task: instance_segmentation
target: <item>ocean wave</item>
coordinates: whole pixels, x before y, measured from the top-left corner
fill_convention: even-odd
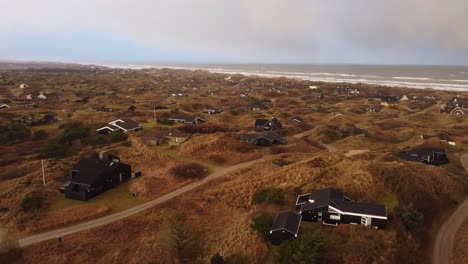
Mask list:
[[[362,83],[380,85],[394,87],[403,87],[423,89],[431,89],[453,91],[468,91],[468,84],[460,84],[463,83],[468,83],[468,80],[448,80],[413,77],[399,77],[401,76],[392,77],[391,80],[379,79],[385,77],[373,75],[360,75],[340,73],[310,72],[293,72],[281,71],[245,70],[232,69],[214,68],[208,68],[193,66],[152,65],[113,65],[109,64],[105,65],[100,65],[114,68],[139,69],[143,69],[154,68],[159,69],[164,68],[194,70],[205,70],[213,73],[232,74],[240,74],[248,76],[257,76],[269,78],[285,77],[304,80],[329,82],[336,83]]]
[[[416,77],[392,77],[392,79],[396,79],[409,80],[417,80],[426,81],[431,80],[430,78]]]

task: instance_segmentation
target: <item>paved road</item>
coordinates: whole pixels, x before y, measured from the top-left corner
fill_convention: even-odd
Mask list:
[[[433,264],[448,264],[453,263],[453,252],[455,235],[461,226],[464,221],[468,216],[468,199],[465,200],[442,226],[439,230],[436,239],[434,247],[433,258]],[[461,162],[467,172],[468,172],[468,153],[466,153],[461,156]]]
[[[66,227],[34,235],[20,239],[19,243],[21,247],[25,247],[37,243],[52,239],[57,239],[60,235],[61,237],[85,230],[108,224],[122,219],[138,213],[155,206],[163,203],[180,195],[207,183],[215,179],[220,178],[228,173],[241,168],[247,167],[253,164],[266,160],[269,157],[264,157],[258,159],[234,165],[226,168],[220,169],[199,181],[194,182],[158,198],[132,208],[106,216],[85,222],[68,227]]]

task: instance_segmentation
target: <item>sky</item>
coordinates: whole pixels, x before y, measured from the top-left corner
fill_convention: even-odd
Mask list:
[[[468,1],[463,0],[293,0],[42,0],[0,0],[0,60],[53,61],[100,63],[297,63],[387,64],[468,65]]]

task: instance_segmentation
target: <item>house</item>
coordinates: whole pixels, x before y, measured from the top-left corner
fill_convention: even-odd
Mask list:
[[[21,116],[20,116],[12,118],[12,122],[20,123],[21,124],[30,126],[31,124],[32,126],[33,118],[31,115],[23,115]]]
[[[114,121],[107,123],[109,124],[96,130],[99,134],[112,134],[116,132],[122,132],[126,133],[132,131],[136,131],[141,129],[141,127],[139,123],[131,119],[125,118],[121,119],[118,119]]]
[[[12,108],[8,105],[6,104],[0,104],[0,109],[8,108]]]
[[[304,119],[300,117],[294,117],[293,116],[292,121],[299,123],[303,123],[304,121]]]
[[[20,84],[19,88],[22,89],[23,89],[30,87],[26,84]]]
[[[323,99],[324,97],[323,92],[319,91],[315,91],[317,92],[311,92],[310,94],[310,98],[319,99]]]
[[[368,131],[367,130],[356,127],[353,127],[348,129],[346,128],[340,128],[339,131],[343,136],[360,135],[368,135]]]
[[[405,95],[404,94],[400,100],[401,101],[408,101],[409,100],[407,96]]]
[[[306,193],[308,194],[299,195],[296,202],[296,207],[304,221],[314,221],[321,222],[325,225],[337,226],[339,224],[351,224],[362,225],[376,229],[380,229],[385,228],[387,220],[387,211],[384,205],[365,203],[356,202],[345,196],[340,190],[333,188],[325,188]]]
[[[77,200],[86,201],[108,190],[133,178],[137,175],[136,174],[132,174],[130,165],[120,162],[120,158],[104,152],[100,153],[95,153],[88,158],[82,159],[71,168],[70,173],[70,181],[62,189],[66,198]]]
[[[202,117],[194,115],[179,114],[176,114],[172,115],[167,119],[175,123],[194,124],[200,124],[205,122],[205,119]]]
[[[320,87],[316,86],[309,85],[309,89],[315,90],[320,89],[318,88]]]
[[[57,122],[61,120],[61,118],[55,113],[51,112],[49,113],[43,113],[34,115],[33,118],[31,125],[43,125],[52,124]]]
[[[102,106],[98,106],[100,107],[96,107],[92,108],[96,111],[101,112],[113,112],[117,110],[115,109],[109,108]]]
[[[260,131],[265,131],[270,130],[281,129],[283,128],[281,123],[277,118],[273,117],[270,119],[256,119],[255,124],[255,130]]]
[[[287,143],[287,139],[273,132],[263,132],[265,133],[251,134],[245,134],[241,135],[241,140],[243,140],[249,143],[259,146],[270,146],[273,144],[285,144]]]
[[[256,102],[258,103],[255,103],[249,106],[248,109],[252,111],[259,111],[268,109],[268,107],[264,104],[260,102]]]
[[[225,110],[223,109],[210,108],[206,108],[202,111],[205,113],[210,114],[214,114],[221,113]]]
[[[380,98],[382,102],[393,103],[394,103],[398,101],[398,98],[395,96],[381,96]]]
[[[165,135],[165,137],[168,141],[168,144],[174,146],[179,145],[189,139],[190,135],[190,134],[177,130],[171,130],[170,132]]]
[[[270,236],[269,236],[271,243],[275,245],[279,245],[282,241],[296,238],[298,235],[299,229],[301,222],[302,216],[292,211],[288,210],[289,211],[284,211],[277,214],[274,221],[270,231]]]
[[[44,100],[48,98],[44,95],[43,91],[42,93],[41,91],[37,97],[39,99]]]
[[[381,111],[377,108],[373,107],[369,107],[365,108],[365,111],[370,112],[377,112]]]
[[[455,115],[464,115],[464,112],[462,108],[463,107],[457,106],[453,108],[450,112],[450,114]]]
[[[402,159],[407,161],[418,162],[427,164],[432,165],[441,165],[449,163],[448,157],[445,149],[439,148],[416,148],[406,151],[402,151],[397,154],[398,157]]]
[[[128,112],[134,112],[136,109],[137,108],[133,105],[132,105],[128,108]]]

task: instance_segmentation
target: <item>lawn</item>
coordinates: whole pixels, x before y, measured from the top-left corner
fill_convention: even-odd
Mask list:
[[[135,206],[140,204],[144,202],[143,200],[137,197],[132,196],[129,190],[129,183],[125,183],[114,188],[104,193],[97,196],[86,202],[68,199],[62,196],[57,200],[49,206],[48,210],[56,210],[79,204],[87,203],[91,205],[104,206],[111,208],[113,212],[121,211]]]

